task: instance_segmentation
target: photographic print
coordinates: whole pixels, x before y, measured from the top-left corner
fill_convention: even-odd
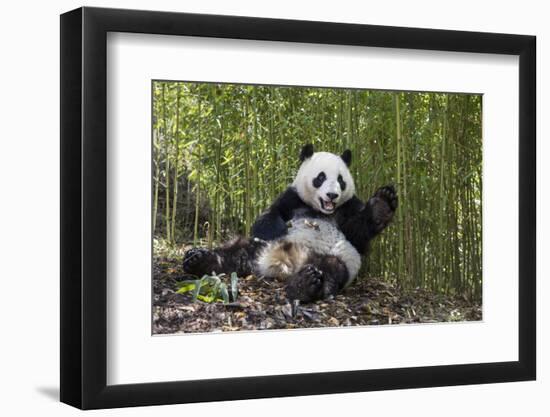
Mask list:
[[[536,372],[536,40],[533,36],[434,29],[83,7],[62,14],[60,30],[61,103],[60,389],[60,401],[82,409],[236,400],[535,380]],[[202,361],[174,361],[183,352],[199,352],[204,357],[217,357],[220,337],[231,360],[208,366]],[[347,352],[336,361],[325,360],[343,346]],[[300,346],[290,355],[280,355],[281,346]]]
[[[152,303],[152,334],[166,334],[479,321],[482,317],[482,96],[478,94],[233,84],[152,80],[152,224],[153,234]]]

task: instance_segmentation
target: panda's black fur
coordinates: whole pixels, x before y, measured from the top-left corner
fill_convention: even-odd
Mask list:
[[[353,179],[347,168],[351,162],[351,152],[347,149],[337,160],[332,154],[322,153],[325,159],[342,165],[341,169],[347,181],[340,175],[331,179],[330,202],[323,194],[320,203],[311,196],[307,204],[300,195],[302,189],[296,186],[301,179],[297,177],[294,184],[288,187],[254,223],[251,238],[239,237],[215,249],[194,248],[186,252],[183,263],[186,272],[200,276],[208,273],[235,272],[240,276],[252,274],[285,277],[287,298],[308,302],[334,295],[354,279],[360,264],[360,255],[367,255],[369,242],[389,224],[397,207],[397,194],[392,186],[380,187],[367,202],[361,201],[354,193]],[[310,193],[314,193],[327,179],[322,167],[314,167],[316,175],[307,178]],[[314,153],[313,145],[305,145],[299,155],[303,165],[308,160],[311,165]],[[347,192],[347,199],[340,204],[331,202],[333,196],[337,202]],[[309,239],[300,240],[304,234]],[[338,246],[338,250],[331,249]]]

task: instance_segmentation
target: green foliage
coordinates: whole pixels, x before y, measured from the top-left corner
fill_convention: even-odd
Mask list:
[[[209,303],[216,302],[222,302],[225,304],[229,303],[231,299],[234,301],[238,298],[238,277],[234,271],[231,275],[231,298],[230,298],[227,285],[222,279],[226,274],[220,274],[204,275],[201,279],[193,280],[186,280],[177,282],[178,289],[176,292],[180,294],[192,292],[192,298],[194,303],[198,300]]]
[[[363,271],[408,288],[418,287],[481,299],[482,241],[482,174],[481,95],[375,91],[351,89],[307,88],[176,82],[153,82],[153,116],[154,234],[173,244],[215,245],[236,234],[248,234],[254,220],[291,182],[299,165],[298,154],[304,143],[314,143],[316,149],[339,153],[348,147],[353,153],[352,170],[359,198],[366,199],[381,185],[394,184],[399,192],[400,206],[393,223],[373,244]]]

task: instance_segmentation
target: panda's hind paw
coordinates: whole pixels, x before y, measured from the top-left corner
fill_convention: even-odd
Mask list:
[[[323,273],[318,268],[311,264],[307,264],[300,271],[289,278],[286,289],[287,297],[292,300],[298,300],[302,302],[311,302],[322,298],[323,280]]]
[[[185,253],[183,261],[183,268],[186,273],[192,274],[200,277],[205,274],[209,274],[215,271],[220,272],[219,269],[220,265],[219,258],[216,254],[209,250],[204,248],[192,248]]]

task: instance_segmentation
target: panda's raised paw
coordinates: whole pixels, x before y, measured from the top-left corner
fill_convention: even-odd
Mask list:
[[[398,198],[394,187],[390,185],[386,185],[388,186],[380,187],[368,201],[368,209],[366,213],[371,224],[372,230],[377,234],[379,233],[389,224],[393,217],[398,204]]]
[[[387,186],[380,187],[375,193],[373,197],[377,197],[385,201],[389,206],[392,211],[394,211],[397,209],[398,201],[397,193],[395,189],[392,185],[385,185]]]
[[[290,300],[298,300],[302,302],[310,302],[322,298],[323,280],[323,272],[313,265],[311,264],[307,264],[299,271],[288,279],[286,290],[287,296]]]
[[[202,248],[192,248],[185,253],[183,261],[183,268],[186,273],[192,274],[200,277],[205,274],[209,274],[219,269],[219,260],[217,255],[208,249]]]

